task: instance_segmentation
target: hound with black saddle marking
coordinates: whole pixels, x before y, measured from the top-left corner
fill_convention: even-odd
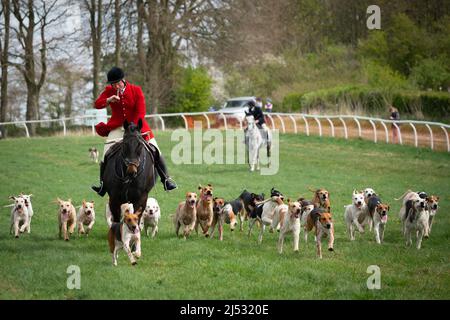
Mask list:
[[[328,251],[334,251],[334,224],[332,220],[332,215],[323,208],[314,208],[308,216],[307,223],[307,232],[311,231],[314,227],[315,230],[317,255],[322,260],[322,247],[321,242],[322,238],[329,237],[328,246]]]
[[[218,225],[219,236],[219,240],[222,241],[223,239],[223,228],[224,224],[230,224],[230,230],[233,232],[237,224],[237,215],[239,214],[239,210],[243,210],[242,204],[240,200],[236,200],[229,202],[225,202],[224,198],[218,198],[214,198],[214,203],[213,208],[214,216],[211,228],[210,237],[212,238],[214,233],[216,224]]]
[[[377,196],[373,196],[369,198],[368,205],[368,211],[371,221],[373,221],[373,226],[377,243],[380,244],[383,242],[385,229],[388,219],[388,214],[390,207],[388,204],[382,203],[381,199]]]
[[[301,197],[297,200],[301,205],[301,225],[303,226],[304,232],[304,239],[306,243],[308,239],[308,235],[307,224],[308,216],[310,215],[311,211],[313,211],[315,207],[312,201],[306,200],[302,197]]]
[[[249,217],[251,212],[255,209],[256,205],[261,202],[264,201],[264,193],[260,194],[251,193],[246,190],[244,190],[239,197],[241,201],[244,208],[244,216],[240,215],[239,214],[240,224],[240,231],[243,231],[243,227],[242,225],[244,220],[248,220]]]
[[[125,204],[121,205],[121,210],[123,213],[123,221],[119,223],[113,222],[108,233],[108,240],[110,251],[112,255],[112,264],[117,267],[118,251],[123,248],[127,254],[132,265],[136,265],[137,263],[136,259],[141,258],[141,246],[139,222],[142,214],[142,207],[135,213],[130,212],[128,203]],[[133,253],[131,247],[135,247],[135,251]]]
[[[8,197],[15,202],[11,211],[11,218],[10,233],[11,235],[14,228],[14,234],[15,238],[19,238],[19,232],[22,233],[29,228],[29,215],[28,210],[25,203],[25,199],[20,196],[17,197],[13,196]]]
[[[415,192],[409,189],[403,195],[398,198],[394,198],[394,200],[398,201],[403,199],[402,204],[402,206],[399,212],[399,217],[402,223],[402,232],[405,236],[406,230],[405,223],[407,214],[407,210],[406,206],[408,201],[412,200],[413,201],[420,199],[426,199],[427,195],[426,193],[422,192]]]
[[[282,193],[272,188],[271,191],[271,197],[267,200],[262,203],[259,203],[250,215],[250,220],[249,227],[248,236],[250,236],[253,227],[256,221],[259,221],[261,225],[258,239],[258,243],[262,243],[263,236],[266,226],[270,226],[270,232],[272,232],[275,228],[279,229],[279,224],[284,218],[284,214],[287,214],[288,206],[283,203],[284,197]]]
[[[405,207],[405,228],[406,246],[412,246],[412,232],[416,230],[417,242],[417,249],[421,249],[422,237],[428,238],[429,234],[429,228],[428,224],[429,220],[429,213],[426,206],[426,199],[420,198],[416,199],[412,199],[407,201]]]

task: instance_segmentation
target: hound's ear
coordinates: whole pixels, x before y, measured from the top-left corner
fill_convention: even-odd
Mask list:
[[[290,197],[289,199],[288,197],[287,202],[290,203],[291,201]]]
[[[70,198],[69,197],[68,202],[72,203],[72,199]]]
[[[390,206],[389,204],[387,210],[389,211],[390,210]]]
[[[191,192],[186,192],[186,197],[188,197],[190,193]]]
[[[83,208],[84,207],[86,206],[86,202],[85,199],[83,199],[82,204]]]
[[[92,200],[91,202],[94,207],[95,202]]]
[[[202,190],[202,187],[199,183],[198,190]]]
[[[218,198],[219,197],[215,197],[214,196],[213,201],[216,201]]]
[[[126,130],[128,129],[129,125],[128,121],[126,119],[123,124],[123,128]]]
[[[14,196],[9,196],[9,200],[10,199],[14,201],[16,200],[16,197]]]
[[[138,121],[138,128],[140,132],[143,126],[143,122],[141,117]]]

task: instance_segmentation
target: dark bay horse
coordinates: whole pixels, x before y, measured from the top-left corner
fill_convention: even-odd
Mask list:
[[[121,204],[129,202],[133,204],[135,211],[140,208],[145,209],[149,192],[155,186],[155,179],[154,158],[149,145],[141,135],[142,121],[141,118],[136,126],[133,122],[129,123],[125,120],[123,126],[125,130],[123,140],[114,144],[107,153],[105,158],[106,164],[102,179],[103,179],[109,198],[109,204],[114,222],[120,222],[121,217],[120,208]]]

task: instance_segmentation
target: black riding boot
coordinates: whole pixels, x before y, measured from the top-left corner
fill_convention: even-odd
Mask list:
[[[178,188],[175,182],[169,177],[167,168],[165,162],[165,161],[161,153],[157,150],[155,153],[155,167],[163,185],[165,191],[170,191]]]
[[[105,167],[105,162],[103,161],[101,161],[100,166],[100,186],[98,187],[94,185],[91,187],[96,193],[102,197],[106,194],[106,191],[104,187],[103,181],[102,179]]]

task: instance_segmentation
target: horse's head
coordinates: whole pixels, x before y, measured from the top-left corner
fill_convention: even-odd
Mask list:
[[[252,115],[248,115],[247,117],[246,115],[247,126],[248,124],[248,129],[252,129],[251,130],[255,128],[255,120],[253,116]]]
[[[139,120],[137,125],[132,122],[130,124],[126,119],[123,125],[123,127],[125,130],[123,138],[122,152],[122,156],[124,160],[127,167],[127,175],[136,175],[140,164],[140,158],[143,148],[141,132],[142,125],[142,119]]]

